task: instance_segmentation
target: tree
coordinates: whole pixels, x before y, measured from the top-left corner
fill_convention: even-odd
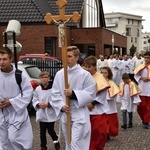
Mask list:
[[[118,54],[118,51],[115,47],[114,50],[113,54]]]
[[[130,55],[133,56],[134,56],[134,55],[136,51],[136,47],[134,45],[133,43],[130,49]]]

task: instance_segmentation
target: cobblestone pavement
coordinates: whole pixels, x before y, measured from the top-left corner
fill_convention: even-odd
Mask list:
[[[120,128],[119,134],[117,137],[113,138],[108,142],[107,143],[105,147],[105,150],[150,150],[150,129],[144,129],[141,124],[141,121],[138,115],[136,111],[133,115],[133,128],[129,128],[125,130],[124,130]],[[33,115],[30,115],[31,121],[33,128],[34,137],[33,146],[33,150],[40,150],[40,146],[39,131],[39,127],[38,123],[35,122],[35,115],[31,114]],[[48,143],[47,148],[48,146],[48,150],[54,150],[54,147],[51,139],[47,134]],[[63,136],[61,136],[60,145],[61,143],[61,150],[65,150],[65,145]],[[122,123],[122,117],[119,109],[118,109],[119,115],[118,113],[119,121],[120,127]],[[58,127],[59,122],[56,122],[56,131],[58,134]],[[119,108],[119,106],[117,107]]]

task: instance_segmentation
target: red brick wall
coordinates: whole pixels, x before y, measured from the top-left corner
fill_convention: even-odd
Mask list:
[[[23,47],[22,48],[21,52],[18,54],[21,55],[28,53],[43,53],[45,52],[44,41],[44,37],[49,36],[53,37],[57,37],[58,32],[57,27],[58,26],[50,25],[44,24],[46,25],[30,25],[22,26],[21,29],[21,34],[17,40],[18,41],[22,44]],[[0,32],[3,32],[6,27],[0,27]],[[0,45],[1,47],[3,40],[2,42],[2,37],[0,40]]]
[[[123,36],[118,34],[102,28],[86,28],[82,29],[72,29],[71,32],[71,38],[74,40],[70,43],[75,44],[94,44],[95,46],[96,56],[98,57],[99,54],[103,54],[105,53],[104,50],[104,44],[107,44],[111,46],[112,44],[112,34],[113,34],[115,38],[114,37],[115,41],[115,46],[122,47],[124,47],[126,50],[127,45],[127,41],[126,37]]]
[[[104,44],[108,44],[110,45],[112,44],[111,41],[112,34],[114,34],[115,38],[115,42],[116,46],[120,47],[124,47],[126,49],[127,42],[126,37],[124,37],[116,33],[114,33],[105,29],[99,28],[85,28],[83,29],[67,29],[67,35],[68,45],[85,44],[94,44],[95,46],[95,53],[97,57],[100,53],[104,54]],[[44,37],[48,36],[51,37],[58,37],[58,30],[57,26],[53,25],[49,25],[45,24],[46,25],[22,25],[21,30],[21,34],[17,40],[18,41],[22,44],[23,47],[21,51],[18,55],[22,55],[28,53],[43,53],[45,52],[44,41]],[[57,47],[59,46],[56,43],[56,51],[57,49],[56,58],[57,56],[60,60],[61,58],[61,49]],[[3,41],[3,36],[0,36],[0,47],[2,47]],[[0,32],[3,33],[5,28],[7,27],[3,26],[0,26]]]

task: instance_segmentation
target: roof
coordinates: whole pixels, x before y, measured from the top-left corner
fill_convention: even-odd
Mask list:
[[[34,23],[45,23],[44,18],[46,14],[46,13],[50,12],[53,15],[58,15],[59,13],[59,9],[57,5],[56,4],[57,0],[0,0],[0,24],[7,24],[9,21],[10,20],[14,19],[19,21],[20,22],[25,24]],[[66,14],[74,14],[72,13],[76,11],[78,12],[82,15],[82,11],[85,0],[67,0],[68,4],[66,6],[65,11],[66,9]],[[102,28],[104,26],[105,26],[103,10],[102,4],[101,0],[98,0],[100,7],[100,20]],[[76,26],[76,24],[70,21],[67,24],[67,25],[72,26]]]
[[[57,15],[59,14],[59,10],[57,4],[56,6],[56,1],[58,0],[0,0],[0,24],[4,24],[10,22],[8,21],[14,19],[19,21],[22,23],[45,23],[44,18],[45,14],[49,12],[53,15]],[[66,6],[66,14],[73,14],[74,11],[76,11],[80,13],[81,11],[84,0],[67,0],[68,4]]]

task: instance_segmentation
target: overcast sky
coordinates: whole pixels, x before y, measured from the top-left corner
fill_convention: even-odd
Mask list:
[[[149,2],[150,2],[149,0],[102,0],[103,4],[104,13],[116,12],[120,12],[132,14],[142,16],[144,16],[141,18],[146,20],[142,22],[142,23],[144,27],[143,32],[150,32],[150,6]]]

